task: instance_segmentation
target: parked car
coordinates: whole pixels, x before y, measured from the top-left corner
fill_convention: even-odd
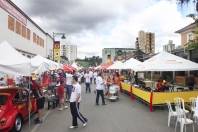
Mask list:
[[[31,95],[29,99],[29,90],[24,88],[0,88],[0,131],[6,131],[4,132],[11,131],[20,132],[22,129],[23,125],[26,120],[28,120],[29,114],[29,110],[30,112],[31,113],[35,113],[37,110],[36,105],[36,101]],[[30,98],[30,102],[29,100]]]

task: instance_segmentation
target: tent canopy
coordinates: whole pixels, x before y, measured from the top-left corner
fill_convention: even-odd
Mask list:
[[[158,54],[149,59],[144,62],[143,61],[143,66],[138,69],[138,71],[185,71],[198,70],[198,64],[196,63],[185,59],[169,53],[165,52],[162,52]]]
[[[115,61],[114,64],[113,64],[106,69],[111,69],[114,70],[112,69],[117,70],[122,69],[123,65],[124,64],[120,61]]]
[[[133,58],[130,58],[130,59],[124,62],[122,68],[123,69],[131,69],[135,71],[137,70],[140,65],[142,65],[142,62],[139,61]]]
[[[76,69],[71,66],[66,64],[64,65],[63,66],[63,70],[66,72],[74,72],[75,70]]]
[[[26,76],[31,75],[31,66],[30,59],[28,59],[28,58],[24,56],[15,49],[6,41],[5,41],[0,44],[0,70],[5,73],[10,74],[18,74]]]
[[[56,69],[60,68],[60,65],[59,64],[55,62],[45,58],[39,55],[36,56],[31,59],[31,65],[34,67],[39,67],[39,66],[43,64],[41,63],[45,63],[48,64],[50,69]]]

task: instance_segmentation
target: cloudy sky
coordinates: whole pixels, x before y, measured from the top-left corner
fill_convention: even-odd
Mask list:
[[[156,33],[156,52],[162,51],[162,45],[166,44],[169,40],[173,40],[176,45],[180,45],[180,35],[173,33],[177,30],[192,22],[191,18],[187,18],[184,16],[193,11],[193,8],[189,6],[187,8],[190,10],[181,10],[176,3],[176,0],[11,0],[17,5],[48,33],[57,32],[62,32],[66,33],[67,37],[66,41],[76,45],[78,45],[78,58],[84,58],[84,56],[102,55],[102,48],[119,47],[130,48],[134,48],[135,46],[134,42],[139,30],[143,30]]]

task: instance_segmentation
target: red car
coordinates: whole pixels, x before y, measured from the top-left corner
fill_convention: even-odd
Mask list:
[[[29,113],[29,111],[31,111],[30,113],[34,113],[37,111],[36,106],[36,100],[32,97],[30,97],[31,102],[30,100],[29,102],[29,92],[27,89],[23,88],[1,88],[0,91],[0,131],[6,131],[4,132],[10,131],[12,130],[16,132],[20,132],[22,128],[23,124],[27,119],[28,121]]]

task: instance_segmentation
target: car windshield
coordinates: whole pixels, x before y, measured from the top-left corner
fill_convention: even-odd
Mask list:
[[[5,105],[5,104],[7,100],[7,96],[3,95],[0,95],[0,105]]]

